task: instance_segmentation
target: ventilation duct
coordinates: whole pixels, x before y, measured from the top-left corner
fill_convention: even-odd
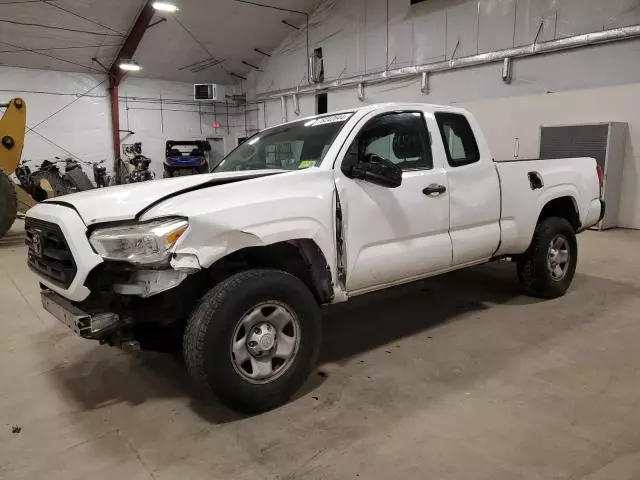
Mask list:
[[[323,90],[329,90],[354,87],[361,83],[370,84],[406,79],[426,73],[442,72],[456,69],[472,67],[497,62],[502,62],[507,58],[513,59],[585,47],[592,45],[635,39],[640,37],[640,25],[624,27],[579,35],[546,42],[536,43],[525,46],[490,52],[433,63],[407,67],[362,75],[341,78],[331,81],[302,86],[295,88],[277,90],[257,94],[257,99],[262,100],[270,98],[276,98],[285,95],[313,93]]]

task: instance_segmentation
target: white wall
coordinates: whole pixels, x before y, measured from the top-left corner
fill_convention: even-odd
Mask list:
[[[87,162],[107,159],[108,170],[112,169],[113,153],[110,101],[108,96],[106,76],[76,73],[6,67],[0,67],[0,101],[19,96],[27,102],[27,125],[35,128],[26,135],[23,159],[33,159],[33,165],[38,165],[43,160],[58,156],[62,158],[72,156]],[[120,85],[120,129],[133,130],[134,134],[121,133],[122,143],[142,142],[144,154],[152,159],[152,169],[161,176],[166,140],[187,140],[223,137],[226,153],[236,146],[238,138],[255,133],[262,106],[253,104],[243,107],[230,106],[228,120],[225,106],[204,104],[199,107],[193,100],[193,85],[188,83],[154,80],[129,76]],[[91,166],[83,165],[92,180]],[[217,130],[212,127],[215,118],[221,126]],[[245,109],[247,119],[245,131]]]
[[[568,91],[552,94],[532,95],[468,102],[460,104],[475,114],[481,125],[489,126],[485,131],[496,158],[513,158],[514,144],[513,139],[519,137],[519,158],[536,158],[539,154],[539,125],[561,125],[610,121],[627,122],[629,127],[624,162],[618,221],[619,227],[640,228],[640,84],[620,86]]]
[[[540,125],[618,121],[629,122],[619,222],[620,227],[640,228],[640,129],[637,100],[640,83],[639,40],[514,60],[512,84],[501,81],[501,63],[431,75],[429,96],[421,93],[419,78],[366,87],[364,103],[358,100],[355,88],[328,91],[328,111],[357,107],[363,104],[390,101],[413,101],[464,106],[476,113],[489,138],[489,143],[497,158],[513,156],[514,136],[520,140],[520,156],[538,157]],[[541,22],[539,42],[593,31],[640,23],[640,4],[635,0],[565,0],[561,2],[547,0],[430,0],[412,8],[407,0],[387,0],[371,0],[332,0],[324,2],[310,17],[310,49],[322,47],[325,65],[325,79],[384,70],[387,63],[392,68],[433,62],[451,58],[458,43],[455,58],[532,43]],[[262,65],[263,72],[252,72],[244,87],[253,95],[277,89],[294,87],[306,78],[305,34],[304,30],[291,34]],[[280,99],[265,101],[267,127],[282,121]],[[301,95],[299,117],[315,114],[315,104],[313,95]],[[286,104],[288,121],[296,118],[289,97]]]
[[[4,67],[0,67],[0,101],[4,102],[13,97],[22,97],[27,103],[27,125],[34,128],[26,133],[23,159],[32,159],[35,166],[43,160],[57,156],[62,157],[76,156],[85,161],[95,161],[114,158],[111,137],[111,118],[106,89],[107,87],[106,77],[97,75]],[[88,95],[79,98],[84,92]]]
[[[120,130],[133,130],[133,134],[122,132],[120,141],[124,144],[143,142],[143,154],[153,160],[152,167],[158,176],[162,176],[162,163],[165,153],[165,141],[170,140],[193,140],[211,138],[223,138],[226,153],[237,146],[237,139],[255,133],[258,121],[258,105],[252,105],[237,107],[230,104],[228,115],[226,106],[218,104],[213,105],[204,103],[200,104],[193,101],[193,85],[188,83],[129,77],[122,82],[119,89],[120,99]],[[221,125],[217,130],[213,128],[214,119]],[[247,116],[247,122],[245,131],[245,109]]]

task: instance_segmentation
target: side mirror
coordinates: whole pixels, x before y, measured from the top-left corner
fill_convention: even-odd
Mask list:
[[[374,154],[368,154],[354,166],[350,170],[351,177],[359,179],[381,186],[389,188],[395,188],[401,185],[402,181],[402,169],[389,160]]]

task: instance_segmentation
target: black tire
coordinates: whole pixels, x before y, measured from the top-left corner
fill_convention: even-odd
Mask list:
[[[83,191],[93,189],[94,187],[90,180],[84,171],[79,168],[75,168],[65,173],[64,177],[67,183],[69,184],[78,191]]]
[[[262,412],[284,404],[305,382],[317,359],[321,338],[320,312],[317,302],[306,286],[296,277],[279,270],[254,269],[238,273],[222,281],[206,293],[190,316],[184,333],[183,346],[185,362],[190,373],[198,386],[213,393],[227,406],[248,413]],[[232,360],[231,343],[237,324],[252,307],[268,301],[276,301],[287,306],[297,317],[300,330],[297,352],[287,369],[279,376],[268,383],[257,384],[249,382],[237,372]]]
[[[17,214],[18,203],[17,202],[17,198],[13,183],[4,171],[0,170],[0,238],[2,238],[9,230],[13,224]]]
[[[530,247],[517,261],[517,271],[520,282],[526,293],[532,296],[542,298],[556,298],[564,295],[571,283],[574,276],[577,263],[578,250],[575,230],[567,219],[557,217],[550,217],[540,222],[536,227]],[[551,242],[558,237],[566,239],[568,258],[564,274],[561,278],[555,279],[547,261]]]

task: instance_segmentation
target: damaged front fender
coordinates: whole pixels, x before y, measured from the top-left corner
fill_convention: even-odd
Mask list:
[[[209,267],[218,260],[238,250],[251,247],[264,246],[265,244],[259,236],[242,231],[230,231],[212,237],[195,235],[187,237],[184,242],[180,243],[177,248],[171,261],[171,266],[177,270],[189,270],[193,271]],[[195,245],[201,245],[196,248]]]

